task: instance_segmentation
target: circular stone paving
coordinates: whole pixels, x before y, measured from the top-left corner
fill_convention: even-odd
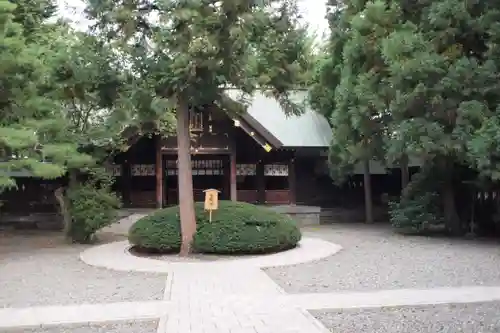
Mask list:
[[[327,241],[316,238],[310,238],[304,237],[296,248],[281,252],[271,254],[254,256],[234,256],[194,255],[187,258],[183,258],[176,255],[154,256],[147,257],[134,255],[130,251],[131,246],[128,241],[116,242],[93,247],[82,252],[80,255],[81,260],[89,265],[122,271],[157,272],[169,272],[184,267],[205,265],[227,267],[232,267],[240,265],[258,267],[267,267],[291,265],[317,260],[333,255],[341,249],[341,246]]]
[[[186,257],[181,256],[175,253],[163,254],[147,253],[135,250],[133,246],[128,250],[131,254],[140,258],[145,258],[158,260],[168,262],[206,262],[227,261],[238,260],[258,257],[260,255],[246,255],[242,256],[232,255],[202,254],[198,253],[194,253]]]

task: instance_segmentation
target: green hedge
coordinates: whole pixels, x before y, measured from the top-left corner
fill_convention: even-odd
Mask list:
[[[418,173],[414,175],[398,201],[390,202],[389,212],[391,224],[396,232],[403,234],[412,235],[425,234],[433,229],[437,229],[437,227],[444,224],[444,219],[442,215],[442,208],[440,202],[439,188],[440,184],[440,171],[431,165],[425,165]]]
[[[200,253],[241,254],[255,254],[281,251],[295,247],[301,238],[301,233],[294,220],[289,217],[266,208],[240,202],[220,201],[218,210],[212,213],[212,222],[209,222],[208,212],[203,211],[203,203],[196,203],[197,231],[195,235],[193,246],[194,251]],[[150,252],[175,252],[179,251],[181,240],[180,229],[179,206],[174,206],[160,210],[137,221],[129,231],[129,242],[140,250]]]
[[[89,243],[93,241],[96,232],[101,229],[112,224],[116,221],[118,210],[121,206],[120,199],[107,187],[97,187],[92,183],[80,185],[76,188],[68,190],[69,212],[71,216],[72,220],[68,235],[74,242],[81,243]]]

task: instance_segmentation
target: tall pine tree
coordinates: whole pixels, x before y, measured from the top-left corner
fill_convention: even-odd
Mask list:
[[[389,138],[388,151],[389,156],[402,145],[410,155],[420,158],[425,164],[433,164],[440,175],[439,190],[446,225],[451,234],[460,235],[465,231],[457,209],[456,200],[457,195],[458,167],[464,165],[475,167],[487,175],[498,175],[494,149],[498,144],[495,137],[490,137],[498,123],[499,82],[498,59],[498,3],[491,1],[477,1],[467,2],[451,0],[441,0],[430,2],[413,3],[400,1],[405,23],[398,31],[394,31],[382,44],[384,58],[390,69],[389,84],[395,95],[390,108],[393,115],[390,128],[396,134]]]
[[[373,222],[373,213],[369,163],[373,158],[385,162],[384,145],[384,138],[387,132],[387,123],[390,113],[388,107],[392,92],[385,83],[388,73],[380,48],[381,41],[399,24],[400,17],[397,5],[389,5],[384,1],[345,1],[340,9],[337,2],[333,0],[330,4],[332,11],[330,17],[331,36],[329,58],[325,60],[324,65],[320,70],[320,78],[311,91],[312,99],[318,101],[312,105],[325,114],[330,110],[331,123],[333,130],[333,138],[330,149],[329,160],[334,178],[339,179],[352,172],[356,164],[362,163],[364,167],[364,182],[366,217],[368,223]]]
[[[97,166],[96,151],[108,152],[119,138],[120,129],[126,123],[118,111],[124,111],[123,103],[114,103],[120,96],[119,87],[124,73],[110,49],[105,47],[91,36],[76,32],[60,22],[52,23],[46,22],[54,12],[55,6],[48,0],[32,1],[17,0],[14,5],[11,1],[0,1],[0,41],[3,46],[0,56],[0,190],[17,185],[12,175],[18,170],[40,178],[54,178],[69,175],[70,184],[75,185],[78,169]],[[67,236],[71,226],[72,218],[69,214],[65,188],[61,188],[55,191],[62,210]]]
[[[65,164],[69,156],[76,153],[76,146],[69,144],[58,145],[51,142],[51,133],[55,133],[59,130],[57,111],[61,109],[61,104],[45,95],[51,69],[47,62],[47,54],[51,52],[46,42],[51,29],[47,30],[44,21],[50,13],[47,9],[47,2],[27,1],[16,1],[17,5],[10,1],[0,0],[0,42],[3,46],[0,58],[0,190],[17,185],[11,175],[13,171],[20,171],[29,172],[34,176],[45,178],[52,178],[62,176],[65,172]]]
[[[147,0],[128,2],[109,0],[89,1],[87,11],[90,17],[97,21],[96,29],[119,49],[127,64],[132,66],[136,83],[147,95],[161,102],[164,107],[164,115],[175,111],[178,144],[179,194],[182,241],[181,254],[189,254],[193,237],[196,231],[190,150],[189,111],[203,112],[208,105],[215,105],[229,112],[243,108],[237,107],[223,94],[226,88],[236,88],[249,95],[257,88],[265,89],[280,102],[288,113],[300,113],[300,108],[289,100],[289,91],[303,81],[303,76],[307,69],[305,30],[299,27],[297,7],[294,0],[279,0],[261,1],[249,0],[163,1]],[[137,99],[131,104],[139,105]]]

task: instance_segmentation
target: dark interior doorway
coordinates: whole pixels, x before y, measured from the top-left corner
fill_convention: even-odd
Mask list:
[[[229,198],[229,193],[227,193],[229,188],[229,156],[225,155],[193,155],[192,160],[194,198],[196,202],[200,202],[204,200],[204,190],[211,188],[219,190],[221,200]],[[178,190],[177,165],[175,157],[167,157],[164,164],[166,169],[165,171],[164,184],[165,191],[164,196],[164,202],[167,206],[178,204]]]

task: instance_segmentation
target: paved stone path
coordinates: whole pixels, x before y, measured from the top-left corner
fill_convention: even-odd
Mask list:
[[[195,269],[180,270],[174,273],[171,291],[171,300],[174,305],[172,312],[168,314],[164,327],[159,327],[159,332],[218,332],[222,333],[245,332],[308,332],[312,333],[321,332],[321,326],[301,309],[283,301],[281,289],[263,272],[253,267],[236,267],[202,271]]]
[[[223,333],[270,332],[280,332],[284,333],[301,332],[320,333],[325,331],[321,325],[301,307],[287,301],[288,295],[267,275],[259,268],[269,266],[295,264],[323,258],[334,254],[340,250],[339,246],[322,240],[305,238],[298,248],[281,253],[238,260],[228,260],[213,262],[169,262],[132,256],[127,250],[129,245],[125,242],[117,242],[93,248],[82,253],[81,258],[87,264],[119,270],[136,270],[144,272],[168,272],[168,278],[165,290],[165,299],[169,301],[169,311],[160,321],[158,332],[164,333],[217,332]]]
[[[166,273],[164,299],[160,301],[111,303],[0,309],[0,329],[11,327],[33,327],[43,325],[54,325],[152,319],[160,319],[157,333],[291,333],[295,332],[324,333],[328,330],[306,310],[310,310],[378,307],[414,305],[483,302],[500,300],[500,287],[472,287],[384,290],[369,292],[341,292],[286,294],[261,268],[266,267],[297,264],[326,258],[341,250],[340,246],[315,238],[303,238],[300,247],[283,253],[237,260],[227,260],[212,262],[172,262],[136,257],[128,253],[128,242],[116,242],[91,248],[80,254],[81,260],[89,265],[123,271],[154,272]]]
[[[265,324],[279,327],[272,333],[294,332],[315,327],[311,332],[324,332],[324,328],[304,310],[375,308],[398,306],[404,306],[487,302],[500,300],[500,287],[460,287],[422,290],[415,289],[354,293],[343,293],[260,295],[228,295],[215,298],[141,302],[129,302],[64,306],[56,306],[0,309],[0,331],[5,328],[47,326],[69,324],[125,321],[162,318],[157,332],[165,332],[168,326],[186,329],[182,332],[228,332],[223,328],[232,325],[230,332],[247,332],[258,333],[271,331]],[[194,320],[184,327],[181,326],[182,315]],[[215,319],[205,320],[207,314],[213,314]],[[205,321],[203,327],[194,321],[200,320]],[[305,325],[292,330],[289,326]],[[286,324],[290,322],[296,325]],[[169,333],[178,331],[166,331]]]

